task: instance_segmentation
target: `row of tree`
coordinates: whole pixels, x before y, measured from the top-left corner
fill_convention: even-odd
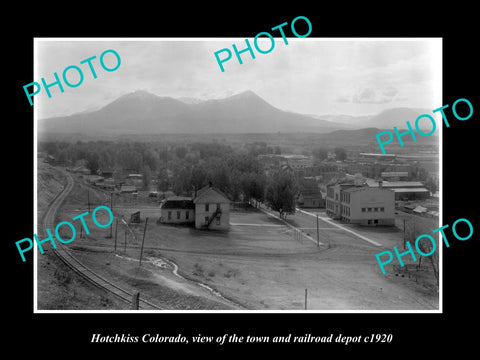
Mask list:
[[[295,200],[298,190],[295,177],[291,173],[279,171],[267,177],[256,155],[265,151],[279,152],[278,149],[265,147],[262,143],[254,144],[255,152],[250,148],[243,152],[221,143],[199,143],[168,145],[153,143],[96,141],[86,142],[79,141],[75,143],[61,142],[47,142],[39,144],[39,150],[54,156],[56,160],[67,166],[74,166],[81,160],[93,174],[105,169],[114,170],[118,173],[139,173],[143,175],[143,182],[146,190],[154,179],[159,192],[170,190],[179,195],[191,195],[194,191],[210,183],[224,192],[234,201],[254,199],[264,201],[282,216],[295,211]]]

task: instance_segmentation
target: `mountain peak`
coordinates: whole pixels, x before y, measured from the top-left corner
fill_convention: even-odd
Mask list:
[[[238,93],[234,95],[230,96],[230,98],[239,98],[243,99],[252,98],[257,98],[261,99],[261,97],[251,90],[245,90],[245,91]]]

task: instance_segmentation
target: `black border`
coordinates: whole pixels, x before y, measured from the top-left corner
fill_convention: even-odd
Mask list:
[[[474,344],[475,323],[469,324],[476,309],[475,282],[475,265],[478,252],[478,216],[474,206],[478,198],[476,175],[475,141],[479,104],[475,81],[478,77],[477,67],[474,8],[460,3],[420,9],[417,4],[400,3],[379,7],[360,2],[353,4],[340,4],[337,9],[323,4],[293,8],[293,4],[267,5],[266,12],[245,3],[212,5],[200,4],[193,8],[186,3],[179,9],[171,9],[162,4],[138,4],[112,3],[104,7],[85,4],[80,8],[50,8],[36,4],[13,14],[13,26],[4,29],[9,53],[2,58],[8,62],[4,68],[7,78],[5,107],[7,112],[4,143],[5,173],[4,190],[7,194],[9,211],[5,219],[5,248],[7,290],[3,297],[8,318],[6,345],[17,351],[28,343],[35,352],[60,352],[58,346],[70,345],[72,354],[94,354],[98,351],[154,351],[159,354],[166,349],[178,352],[187,350],[215,352],[228,350],[253,352],[261,348],[283,352],[288,349],[310,352],[314,356],[321,356],[323,352],[333,350],[337,355],[347,351],[372,353],[418,355],[423,351],[430,355],[442,350],[459,346],[465,351]],[[452,241],[449,249],[444,248],[444,314],[140,314],[33,314],[33,257],[27,257],[27,263],[20,262],[14,241],[33,235],[33,112],[25,98],[22,86],[33,81],[33,37],[253,37],[258,33],[300,15],[308,17],[313,25],[312,37],[443,37],[444,97],[443,104],[451,104],[459,98],[468,98],[474,106],[474,117],[464,122],[453,120],[449,129],[443,127],[443,224],[452,224],[457,218],[468,218],[475,228],[474,236],[466,242]],[[231,333],[242,335],[281,335],[310,333],[314,335],[390,333],[395,337],[393,343],[366,345],[311,344],[251,345],[244,344],[187,346],[178,345],[112,344],[90,344],[92,333],[141,335],[147,332],[164,334],[205,335],[215,336]]]

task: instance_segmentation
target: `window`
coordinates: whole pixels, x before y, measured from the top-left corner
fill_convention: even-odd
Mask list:
[[[181,211],[177,211],[177,220],[179,220],[181,216]]]
[[[384,207],[381,207],[380,210],[382,212],[384,212]]]
[[[221,204],[219,203],[216,204],[216,208],[219,212],[221,209]]]
[[[189,211],[187,210],[185,214],[185,219],[188,220],[189,218]]]
[[[217,216],[216,219],[216,225],[220,225],[220,217]]]
[[[171,215],[171,211],[168,211],[168,220],[171,220],[172,216]]]
[[[208,223],[209,219],[209,218],[207,215],[205,218],[205,223]]]
[[[366,212],[366,208],[361,208],[362,213],[363,212]]]
[[[209,212],[209,204],[207,204],[209,203],[205,204],[205,212]]]
[[[378,208],[376,206],[374,209],[374,212],[378,212]]]
[[[370,208],[367,208],[368,213],[369,212],[372,212],[372,208],[368,207]]]

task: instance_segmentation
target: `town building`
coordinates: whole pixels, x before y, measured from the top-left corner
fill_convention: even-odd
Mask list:
[[[422,182],[418,181],[379,181],[371,179],[367,179],[366,182],[367,186],[372,187],[377,187],[382,186],[385,188],[391,189],[395,194],[395,200],[398,201],[417,200],[421,200],[426,199],[430,197],[430,191],[426,188]]]
[[[394,154],[390,154],[370,153],[360,153],[359,156],[359,160],[365,162],[387,161],[393,161],[398,157]]]
[[[311,177],[305,177],[299,179],[299,192],[298,196],[297,201],[298,206],[305,208],[317,208],[324,207],[325,205],[324,201],[317,182],[315,178]]]
[[[367,186],[361,177],[356,176],[354,180],[341,183],[331,184],[327,186],[326,208],[326,214],[335,219],[343,220],[343,222],[370,226],[385,225],[391,226],[395,224],[395,219],[394,215],[395,209],[395,194],[392,190],[384,188],[381,186],[374,188]]]
[[[229,229],[230,223],[230,201],[226,195],[218,189],[209,185],[197,191],[194,197],[179,197],[177,196],[171,197],[162,202],[161,207],[161,213],[160,222],[171,224],[194,224],[196,229],[210,229],[225,230]]]
[[[191,197],[186,197],[172,196],[164,201],[161,205],[161,213],[160,222],[165,223],[174,224],[178,224],[195,223],[195,205],[193,202]]]
[[[408,179],[409,175],[410,174],[406,171],[404,172],[390,171],[384,171],[386,172],[382,172],[381,175],[382,180],[395,181],[404,181]]]
[[[223,230],[228,229],[230,224],[229,220],[230,206],[231,202],[226,195],[218,189],[210,185],[209,185],[197,191],[196,197],[192,200],[195,205],[195,228],[203,228]]]
[[[123,193],[137,193],[137,190],[135,186],[133,185],[122,185],[120,189],[120,192]]]

